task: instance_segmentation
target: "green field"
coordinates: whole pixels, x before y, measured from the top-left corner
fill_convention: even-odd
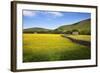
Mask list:
[[[67,36],[77,40],[82,40],[90,42],[91,40],[91,36],[87,35],[71,35]]]
[[[75,60],[86,59],[90,59],[91,55],[90,54],[90,48],[89,48],[85,46],[74,43],[68,39],[63,37],[59,34],[23,34],[23,62],[32,62],[47,61],[52,61],[67,60]]]

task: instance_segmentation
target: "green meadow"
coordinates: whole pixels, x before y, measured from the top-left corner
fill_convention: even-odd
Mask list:
[[[61,34],[39,34],[27,33],[29,34],[25,33],[23,35],[23,62],[33,62],[48,61],[53,61],[68,60],[77,60],[86,59],[90,59],[91,55],[90,53],[91,53],[90,51],[91,49],[83,45],[78,44],[73,42],[67,38],[62,37]],[[75,36],[70,35],[70,37],[75,38],[82,39],[88,41],[90,41],[90,35],[78,35],[74,37]],[[85,38],[85,39],[83,38],[84,36]]]
[[[91,36],[89,35],[71,35],[67,36],[77,40],[81,40],[89,42],[91,42]]]

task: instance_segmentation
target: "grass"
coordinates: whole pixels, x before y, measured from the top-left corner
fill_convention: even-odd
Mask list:
[[[83,46],[72,42],[68,39],[63,37],[62,38],[60,34],[23,34],[23,62],[33,62],[48,61],[52,61],[67,60],[73,60],[86,59],[90,59],[91,55],[90,57],[90,48],[88,48],[85,46]]]
[[[90,42],[91,40],[91,36],[89,35],[71,35],[67,36],[78,40],[82,40]]]

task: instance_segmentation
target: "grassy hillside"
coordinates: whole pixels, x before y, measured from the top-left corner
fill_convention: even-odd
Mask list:
[[[69,25],[64,25],[57,28],[53,30],[44,28],[40,28],[38,27],[25,29],[22,31],[25,33],[32,33],[36,32],[41,33],[70,33],[71,35],[72,32],[76,30],[81,34],[87,34],[85,35],[89,34],[87,35],[91,34],[91,24],[90,26],[91,22],[90,24],[91,20],[89,19],[85,19],[87,20],[83,20],[79,22]]]
[[[39,32],[37,33],[45,32],[43,33],[50,31],[50,29],[41,28],[37,27],[33,27],[35,28],[28,28],[23,30],[24,33],[30,33]]]
[[[91,22],[90,24],[91,20],[90,19],[86,19],[88,20],[85,20],[75,23],[71,25],[65,25],[61,26],[54,30],[61,32],[65,32],[65,33],[74,31],[75,30],[79,31],[81,35],[82,34],[90,34],[91,30],[91,24],[90,26]]]

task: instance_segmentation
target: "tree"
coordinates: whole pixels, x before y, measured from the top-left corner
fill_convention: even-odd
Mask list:
[[[79,32],[77,29],[73,29],[72,32]]]
[[[67,31],[64,33],[68,34],[72,34],[72,31]]]

